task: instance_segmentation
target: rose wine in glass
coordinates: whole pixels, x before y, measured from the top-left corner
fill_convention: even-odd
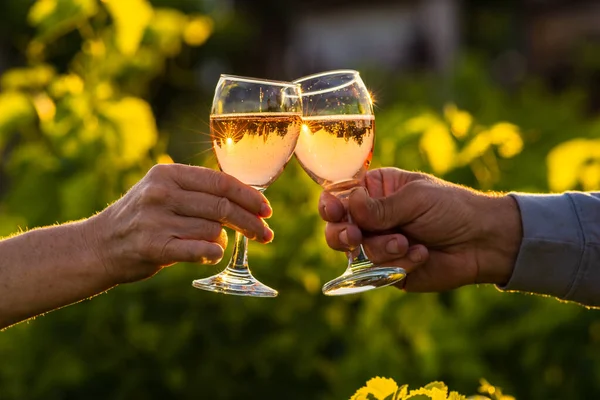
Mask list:
[[[375,136],[375,122],[371,97],[358,72],[351,70],[336,70],[317,74],[301,78],[293,82],[300,84],[302,91],[303,113],[303,123],[295,152],[297,159],[311,178],[326,190],[338,197],[345,205],[352,188],[363,184],[366,172],[371,162]],[[348,264],[345,273],[322,286],[325,295],[343,295],[357,293],[393,284],[403,279],[406,275],[405,269],[399,267],[374,265],[366,256],[362,245],[348,253]]]
[[[291,83],[225,75],[221,75],[214,96],[210,119],[210,129],[214,152],[221,170],[230,175],[262,192],[280,175],[294,151],[302,123],[302,106],[299,86]],[[234,248],[231,260],[223,271],[211,277],[194,281],[193,286],[200,289],[230,294],[259,297],[277,297],[277,291],[261,283],[251,274],[248,263],[247,250],[248,238],[236,231]]]

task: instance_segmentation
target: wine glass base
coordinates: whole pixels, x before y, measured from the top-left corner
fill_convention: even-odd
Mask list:
[[[371,267],[343,275],[325,284],[322,290],[325,295],[334,296],[353,294],[391,285],[400,281],[405,278],[406,272],[403,268],[397,267]]]
[[[236,274],[228,272],[222,272],[218,274],[207,278],[192,281],[192,286],[199,289],[226,294],[253,297],[276,297],[279,292],[263,284],[257,280],[250,274]]]

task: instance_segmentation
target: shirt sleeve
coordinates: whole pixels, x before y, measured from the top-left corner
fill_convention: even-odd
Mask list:
[[[554,296],[561,299],[573,301],[590,306],[600,306],[600,193],[567,192],[559,195],[536,195],[513,193],[509,194],[517,201],[521,214],[523,236],[513,273],[508,283],[499,289],[510,291],[523,291]]]

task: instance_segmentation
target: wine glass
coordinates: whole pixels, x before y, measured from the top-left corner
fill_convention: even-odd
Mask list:
[[[304,77],[293,82],[301,85],[303,109],[303,124],[295,151],[296,157],[309,176],[326,190],[336,196],[346,205],[351,189],[359,185],[364,185],[364,178],[371,161],[374,143],[375,129],[374,115],[371,96],[357,71],[351,70],[335,70]],[[323,293],[327,295],[341,295],[357,293],[393,284],[403,279],[406,275],[405,269],[399,267],[374,265],[366,256],[362,245],[348,253],[348,263],[346,271],[339,277],[323,285]],[[349,212],[346,218],[351,221]]]
[[[211,139],[220,170],[263,192],[280,175],[293,153],[302,123],[302,108],[299,85],[287,82],[274,81],[229,75],[221,75],[216,88],[211,110],[210,121]],[[211,277],[193,281],[193,286],[200,289],[230,294],[259,297],[276,297],[278,292],[255,279],[249,269],[247,257],[247,247],[248,239],[242,234],[236,231],[234,248],[231,260],[223,271]]]

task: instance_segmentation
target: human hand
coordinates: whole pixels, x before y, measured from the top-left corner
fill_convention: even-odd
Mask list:
[[[159,164],[154,167],[118,201],[84,223],[84,233],[86,242],[105,269],[110,280],[115,284],[137,281],[152,276],[164,267],[177,262],[195,262],[213,264],[221,260],[227,244],[227,236],[222,226],[238,230],[250,239],[265,243],[272,241],[273,233],[262,219],[271,217],[272,211],[266,198],[257,190],[224,173],[210,169],[176,164]]]
[[[504,284],[510,278],[522,236],[520,216],[516,203],[511,197],[489,195],[462,187],[425,174],[409,172],[394,168],[383,168],[368,171],[365,182],[366,188],[355,188],[349,197],[347,206],[352,218],[353,223],[346,222],[344,206],[338,199],[329,193],[323,192],[320,199],[319,210],[323,219],[328,221],[325,232],[327,244],[335,250],[348,251],[362,243],[369,258],[377,264],[400,266],[407,270],[408,276],[398,285],[408,291],[426,292],[447,290],[474,283],[489,283]]]

